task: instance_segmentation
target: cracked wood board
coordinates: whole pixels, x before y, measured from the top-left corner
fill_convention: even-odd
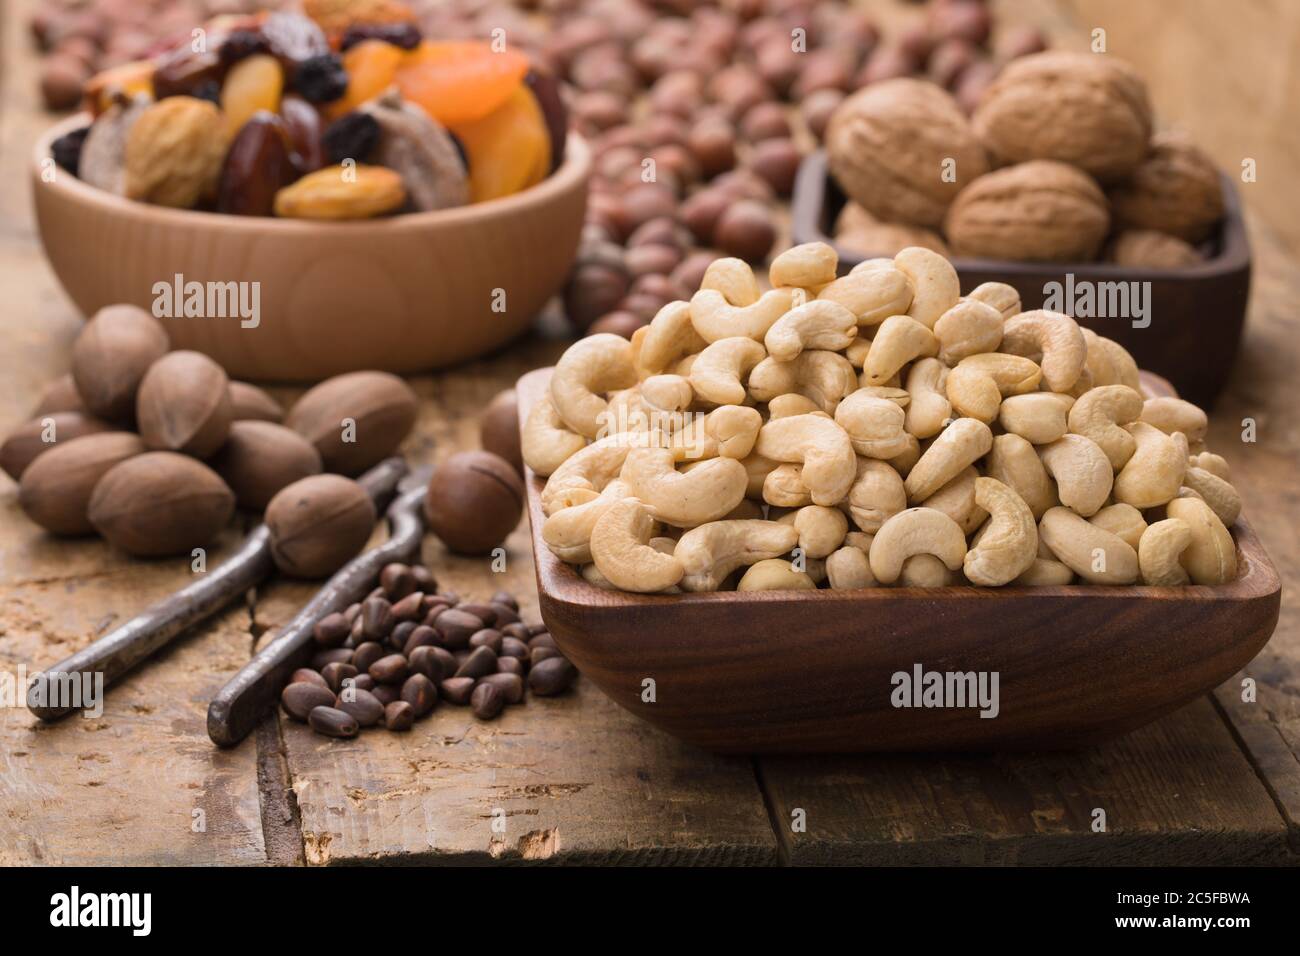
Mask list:
[[[776,844],[749,760],[714,757],[681,744],[619,709],[592,685],[580,679],[575,690],[559,698],[529,698],[490,723],[477,721],[467,709],[443,703],[405,735],[371,728],[352,741],[331,740],[281,717],[285,752],[298,803],[307,863],[576,863],[715,864],[776,862]],[[477,445],[477,414],[496,391],[511,384],[521,371],[553,361],[558,347],[540,343],[519,353],[434,379],[413,382],[424,400],[418,430],[407,450],[419,458],[436,445],[438,458]],[[443,587],[471,599],[485,599],[498,588],[515,592],[526,620],[539,620],[527,526],[520,525],[507,542],[506,571],[493,574],[486,559],[453,557],[431,536],[424,541],[424,558]],[[271,628],[285,623],[312,592],[309,585],[276,582],[260,594],[255,607],[256,627]]]
[[[785,857],[794,864],[1067,865],[1196,865],[1271,864],[1295,862],[1287,847],[1287,829],[1275,805],[1207,697],[1159,721],[1107,744],[1077,752],[928,758],[911,756],[845,757],[814,761],[796,758],[762,758],[759,771],[771,801]],[[1093,832],[1095,809],[1105,811],[1105,832]],[[805,811],[806,831],[792,831],[795,811]]]

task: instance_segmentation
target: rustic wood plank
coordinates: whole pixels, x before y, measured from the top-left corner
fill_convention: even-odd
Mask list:
[[[749,760],[714,757],[674,741],[616,707],[596,688],[581,679],[575,692],[556,699],[532,698],[490,723],[479,722],[465,709],[443,704],[406,735],[372,729],[353,741],[328,740],[295,723],[284,721],[283,734],[309,864],[376,862],[475,864],[548,862],[553,863],[727,864],[776,862],[776,845]],[[536,341],[500,358],[432,379],[414,380],[424,401],[420,422],[407,450],[413,459],[441,458],[458,449],[477,447],[477,413],[498,389],[528,368],[553,361],[560,346]],[[507,541],[506,571],[494,574],[485,560],[452,556],[432,537],[425,540],[424,558],[443,586],[469,598],[485,598],[499,588],[515,592],[527,619],[537,620],[536,594],[527,528],[522,524]],[[277,581],[257,597],[256,626],[268,630],[284,623],[310,594],[310,586]]]

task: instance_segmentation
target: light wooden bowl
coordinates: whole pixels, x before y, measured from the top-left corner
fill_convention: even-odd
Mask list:
[[[322,223],[169,209],[114,197],[60,170],[50,182],[41,176],[53,139],[87,122],[85,115],[58,124],[36,143],[32,169],[36,215],[45,252],[69,296],[86,316],[109,304],[128,302],[152,311],[155,284],[182,275],[186,282],[260,282],[260,325],[244,329],[237,318],[162,318],[174,347],[199,350],[213,357],[236,378],[308,382],[355,369],[382,369],[402,373],[448,366],[488,353],[522,333],[548,298],[559,290],[573,262],[584,215],[591,158],[586,142],[570,133],[564,164],[542,183],[519,194],[461,208],[352,223]]]
[[[542,479],[529,471],[526,481],[541,613],[561,650],[618,704],[676,737],[720,753],[768,753],[1057,749],[1087,745],[1141,726],[1203,694],[1238,672],[1265,645],[1279,620],[1280,580],[1258,538],[1242,520],[1234,528],[1241,576],[1221,587],[1078,586],[979,588],[877,588],[854,591],[730,592],[652,596],[600,590],[552,554],[540,537]],[[980,718],[977,708],[895,708],[891,676],[919,665],[929,672],[998,672],[1000,712],[994,718]],[[531,372],[517,383],[521,419],[547,386],[550,369]],[[647,678],[654,680],[654,702],[643,699]]]

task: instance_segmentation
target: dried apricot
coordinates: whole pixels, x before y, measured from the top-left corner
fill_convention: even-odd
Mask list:
[[[406,5],[394,0],[303,0],[303,11],[333,37],[341,34],[349,28],[358,24],[385,24],[409,22],[414,19],[413,13]]]
[[[512,50],[494,51],[486,43],[474,41],[423,42],[407,55],[395,78],[404,98],[421,106],[432,118],[449,127],[482,119],[501,107],[521,86],[529,65],[527,57]]]
[[[278,113],[284,85],[283,70],[275,57],[268,54],[257,54],[241,60],[230,68],[221,89],[220,104],[225,115],[228,134],[232,139],[258,110]]]
[[[89,109],[97,116],[111,107],[118,93],[129,99],[141,93],[152,96],[155,65],[152,60],[138,60],[118,65],[94,75],[85,85],[84,94]]]
[[[468,160],[471,200],[476,202],[512,194],[541,181],[549,171],[551,163],[551,143],[545,120],[535,98],[529,89],[521,86],[493,113],[479,120],[450,127],[464,147]]]
[[[402,49],[380,40],[367,40],[353,46],[342,55],[343,65],[348,77],[347,90],[342,98],[330,104],[326,113],[332,119],[337,119],[380,94],[393,83],[396,74],[406,55]]]
[[[392,170],[376,166],[343,164],[323,168],[276,192],[273,210],[277,216],[321,220],[353,220],[369,218],[395,211],[405,204],[406,195],[401,176]]]

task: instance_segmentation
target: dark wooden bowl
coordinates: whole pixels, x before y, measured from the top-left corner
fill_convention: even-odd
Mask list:
[[[1226,213],[1218,234],[1206,245],[1210,256],[1200,265],[1183,269],[1140,269],[1101,262],[1061,263],[1030,263],[968,258],[954,259],[964,293],[987,281],[1003,281],[1018,289],[1025,310],[1043,307],[1046,283],[1063,282],[1069,273],[1076,283],[1149,282],[1150,326],[1135,329],[1128,318],[1078,318],[1079,322],[1120,343],[1133,354],[1139,366],[1170,379],[1183,397],[1209,408],[1224,387],[1244,330],[1252,261],[1239,197],[1231,177],[1222,176]],[[837,247],[842,273],[868,257],[839,247],[831,237],[834,223],[846,199],[828,172],[824,150],[805,158],[798,173],[792,207],[792,234],[796,243],[823,241]]]
[[[1261,650],[1276,626],[1280,604],[1280,580],[1257,537],[1242,520],[1233,528],[1242,576],[1222,587],[954,587],[645,596],[597,589],[552,554],[541,539],[540,479],[530,471],[526,481],[541,612],[558,645],[580,670],[620,705],[682,740],[722,753],[772,753],[1058,749],[1085,745],[1141,726],[1205,693],[1238,671]],[[981,718],[976,709],[899,709],[891,705],[892,675],[919,666],[930,672],[998,672],[1000,711],[995,718]],[[517,385],[522,419],[549,381],[549,368],[527,373]],[[652,680],[653,703],[642,699]]]

